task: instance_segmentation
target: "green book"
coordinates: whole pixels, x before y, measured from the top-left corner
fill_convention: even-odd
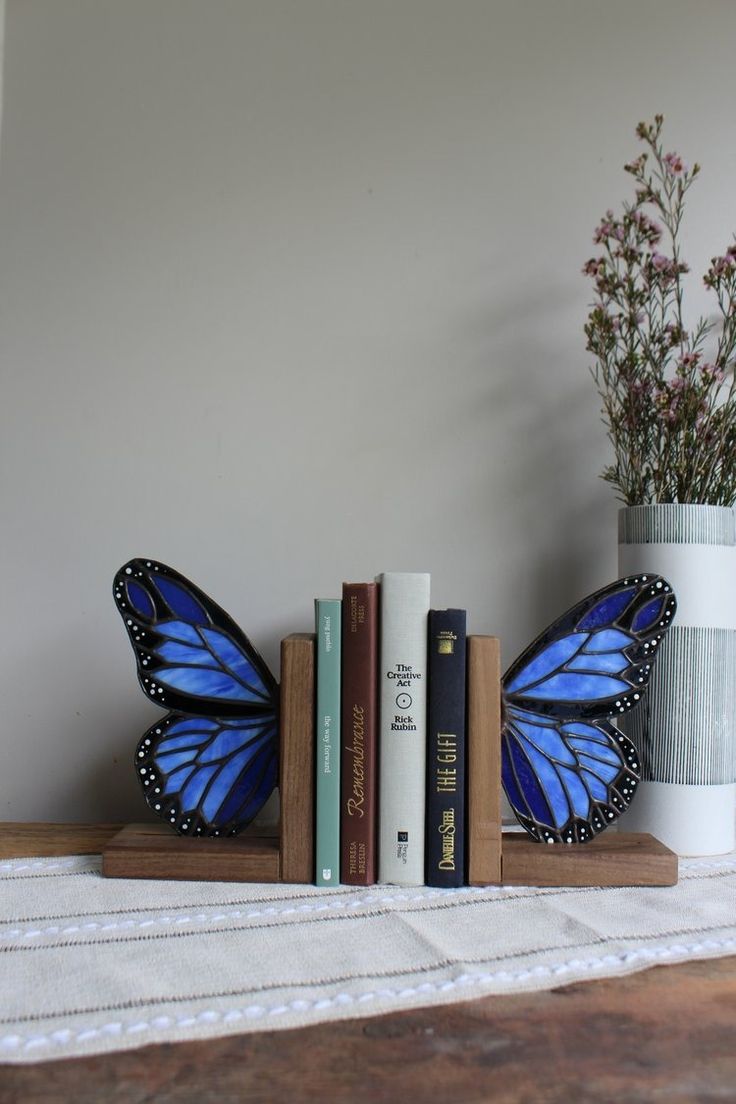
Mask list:
[[[316,793],[315,884],[319,886],[338,886],[340,870],[340,763],[341,599],[316,599],[315,604],[317,647],[316,743]]]

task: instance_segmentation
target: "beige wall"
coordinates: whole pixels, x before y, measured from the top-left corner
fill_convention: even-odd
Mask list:
[[[0,819],[132,818],[143,810],[129,763],[137,736],[155,715],[137,687],[131,654],[109,592],[113,572],[129,555],[152,555],[188,573],[232,613],[274,664],[281,635],[311,626],[313,595],[337,593],[341,581],[391,569],[431,570],[435,605],[468,605],[471,630],[501,634],[506,661],[565,604],[615,575],[615,500],[596,476],[607,453],[581,332],[589,292],[580,271],[595,220],[629,188],[620,165],[636,152],[635,123],[662,110],[673,147],[705,166],[690,207],[689,256],[700,268],[736,229],[736,146],[733,141],[735,4],[671,0],[453,0],[8,0],[0,182],[0,299],[2,346],[3,729],[0,750]],[[707,306],[695,283],[695,307]]]

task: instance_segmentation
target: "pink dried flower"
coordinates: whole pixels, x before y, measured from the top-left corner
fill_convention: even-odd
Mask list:
[[[613,212],[609,210],[596,229],[593,238],[594,244],[599,244],[611,237],[614,231],[614,227]]]
[[[659,224],[642,212],[636,212],[633,217],[633,221],[638,229],[640,235],[646,239],[651,245],[655,245],[661,240],[662,234],[662,229]]]
[[[624,170],[639,177],[643,172],[648,156],[646,152],[644,152],[635,159],[629,162],[624,165]]]
[[[674,175],[680,175],[687,171],[687,167],[680,156],[676,152],[671,152],[664,155],[663,161],[667,166],[670,172]]]
[[[602,258],[591,258],[586,263],[582,270],[583,274],[593,277],[597,277],[603,269],[605,264]]]
[[[724,368],[718,366],[710,363],[703,363],[700,370],[703,381],[707,383],[716,383],[720,385],[725,379],[725,372]]]
[[[711,266],[703,277],[703,281],[706,286],[713,288],[722,280],[733,276],[736,272],[736,245],[729,247],[729,248],[724,256],[716,256],[711,259]]]

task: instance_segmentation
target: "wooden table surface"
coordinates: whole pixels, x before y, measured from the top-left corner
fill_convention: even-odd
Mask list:
[[[573,1104],[579,1100],[605,1104],[681,1104],[698,1101],[736,1101],[736,956],[650,969],[625,978],[586,982],[532,994],[487,997],[469,1002],[277,1032],[254,1033],[205,1041],[153,1046],[101,1056],[23,1066],[0,1066],[0,1104],[43,1104],[69,1101],[75,1104],[160,1104],[254,1102],[321,1102],[428,1104],[492,1101],[501,1104]]]

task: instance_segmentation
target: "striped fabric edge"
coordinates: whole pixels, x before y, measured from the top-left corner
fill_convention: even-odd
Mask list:
[[[618,511],[618,539],[620,544],[704,544],[732,546],[736,545],[736,514],[732,507],[691,504],[654,504],[626,507]]]
[[[648,946],[636,945],[601,954],[575,952],[573,956],[521,968],[481,969],[490,960],[484,957],[467,960],[478,972],[462,971],[455,976],[418,980],[422,976],[448,967],[447,963],[393,972],[388,978],[400,984],[383,984],[359,993],[344,990],[314,999],[302,997],[285,1001],[275,994],[273,998],[230,1008],[213,1006],[185,1015],[151,1014],[141,1016],[141,1009],[129,1011],[115,1019],[75,1028],[67,1027],[45,1032],[37,1026],[0,1035],[0,1062],[19,1062],[49,1057],[74,1057],[80,1054],[126,1049],[152,1042],[175,1042],[253,1030],[301,1026],[338,1019],[375,1015],[394,1009],[446,1003],[488,993],[507,993],[543,990],[580,979],[623,976],[655,965],[730,955],[736,951],[732,929],[717,926],[690,933],[691,939],[674,938]]]

